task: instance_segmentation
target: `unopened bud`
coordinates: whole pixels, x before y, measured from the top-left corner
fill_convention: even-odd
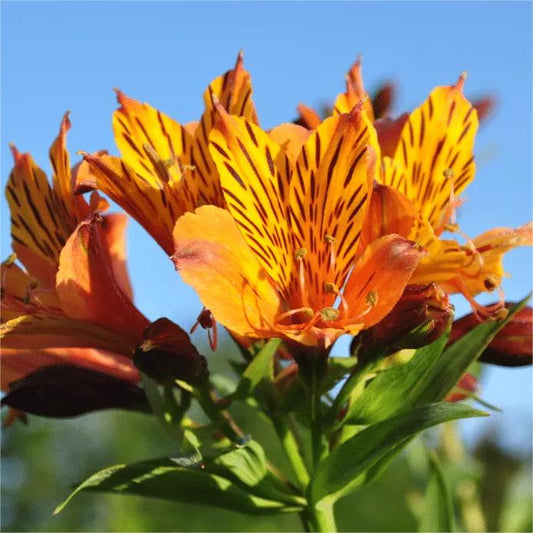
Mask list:
[[[533,360],[533,309],[529,307],[524,307],[510,319],[508,323],[504,326],[480,356],[479,361],[502,366],[523,366],[532,364]],[[478,325],[479,321],[472,313],[453,323],[449,344],[452,344]],[[514,304],[506,303],[505,309],[509,308]]]
[[[470,396],[478,391],[478,382],[476,377],[468,372],[463,375],[450,394],[446,397],[444,401],[451,402],[456,402],[464,400],[469,398]]]
[[[173,322],[165,318],[160,318],[148,326],[145,330],[143,336],[144,341],[136,348],[134,362],[135,366],[142,372],[159,383],[163,384],[172,382],[177,379],[189,382],[196,382],[208,376],[207,363],[204,357],[199,354],[196,348],[191,342],[188,334]]]
[[[373,343],[385,346],[391,346],[394,350],[410,348],[418,348],[432,342],[442,335],[446,329],[453,314],[453,307],[449,302],[448,296],[435,282],[428,285],[410,285],[406,287],[402,296],[394,308],[384,319],[369,330]]]

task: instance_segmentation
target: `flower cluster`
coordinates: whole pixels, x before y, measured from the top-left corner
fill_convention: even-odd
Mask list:
[[[503,255],[513,247],[532,244],[532,224],[515,229],[498,228],[471,239],[461,232],[454,216],[462,194],[475,175],[474,142],[478,126],[478,110],[463,96],[464,75],[453,85],[435,88],[419,107],[394,119],[389,116],[393,87],[387,85],[372,99],[364,88],[359,60],[348,73],[345,92],[340,94],[326,117],[301,104],[298,120],[264,131],[259,125],[249,76],[240,53],[235,67],[213,81],[204,94],[205,109],[198,122],[182,125],[156,109],[116,91],[120,106],[113,116],[113,129],[121,156],[83,153],[83,161],[71,169],[66,143],[69,120],[66,114],[49,154],[54,172],[52,186],[30,156],[12,148],[15,163],[5,191],[11,210],[13,254],[2,266],[2,390],[20,389],[28,376],[45,367],[74,365],[137,386],[140,379],[132,354],[151,353],[146,343],[146,328],[154,328],[134,305],[125,262],[124,237],[126,218],[124,214],[105,214],[109,204],[95,190],[105,194],[139,222],[169,256],[184,280],[196,290],[205,308],[200,325],[211,328],[221,323],[243,348],[259,339],[284,338],[288,357],[299,359],[306,349],[327,353],[337,338],[344,333],[374,342],[393,345],[419,327],[418,345],[430,342],[445,330],[452,312],[447,295],[460,292],[472,305],[475,321],[501,318],[506,314],[501,289]],[[165,319],[157,325],[158,337],[174,339],[163,351],[173,358],[171,377],[192,380],[206,376],[205,362],[182,329]],[[474,297],[499,289],[500,302],[484,307]],[[93,189],[89,203],[82,196]]]

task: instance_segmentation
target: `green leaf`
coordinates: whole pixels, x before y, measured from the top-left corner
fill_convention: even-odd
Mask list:
[[[426,428],[451,420],[470,417],[485,416],[487,414],[461,404],[439,403],[419,407],[408,413],[397,416],[370,426],[342,444],[318,465],[310,484],[309,491],[310,499],[316,504],[324,499],[335,500],[361,480],[359,478],[380,460],[385,457],[395,448],[403,442]]]
[[[323,383],[323,390],[326,391],[330,390],[338,381],[342,379],[354,369],[358,361],[356,357],[328,357],[328,373]]]
[[[301,506],[287,504],[251,494],[223,476],[208,472],[202,464],[191,467],[181,457],[174,460],[166,458],[128,465],[117,465],[103,470],[93,475],[77,487],[62,504],[57,507],[55,513],[60,512],[76,494],[82,491],[128,494],[163,499],[176,502],[207,505],[211,508],[218,507],[248,514],[268,514],[301,510]]]
[[[237,484],[241,484],[255,495],[294,505],[305,505],[305,500],[288,491],[288,488],[269,470],[264,450],[257,441],[249,440],[246,444],[217,457],[205,466],[209,472],[221,475],[232,480]]]
[[[416,350],[413,356],[407,363],[395,365],[386,370],[379,372],[375,378],[366,387],[351,408],[345,419],[345,423],[362,424],[368,424],[389,418],[397,414],[408,411],[418,404],[418,400],[425,380],[438,360],[446,344],[449,335],[445,334],[431,344]]]
[[[430,454],[430,463],[431,477],[428,485],[424,502],[422,517],[420,521],[418,531],[421,532],[449,532],[454,531],[454,516],[452,500],[450,492],[442,471],[435,456]]]
[[[264,382],[273,382],[273,358],[281,343],[281,339],[270,339],[253,359],[244,372],[236,390],[230,397],[233,399],[243,399],[252,394],[259,385]]]
[[[479,325],[445,350],[422,384],[418,399],[418,404],[428,403],[442,400],[452,391],[456,384],[469,367],[481,354],[497,334],[507,323],[526,303],[530,295],[510,309],[506,318],[500,322],[486,322]]]

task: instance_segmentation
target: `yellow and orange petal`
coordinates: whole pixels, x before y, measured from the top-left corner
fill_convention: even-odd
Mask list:
[[[478,126],[477,112],[463,95],[463,87],[465,79],[464,74],[454,86],[436,87],[422,105],[410,114],[403,128],[401,136],[393,158],[395,165],[389,165],[382,176],[382,183],[395,187],[416,205],[423,219],[429,222],[438,236],[446,229],[446,225],[449,221],[454,200],[474,178],[475,170],[473,151],[474,141]]]
[[[70,364],[99,371],[135,383],[139,381],[140,376],[131,359],[134,344],[99,327],[65,317],[35,316],[20,316],[0,326],[2,349],[0,359],[2,371],[0,389],[7,390],[9,384],[43,367],[58,364]]]
[[[226,210],[212,206],[202,206],[193,213],[187,213],[177,221],[174,234],[176,251],[173,260],[184,281],[194,287],[204,305],[211,310],[218,321],[237,334],[246,337],[260,338],[276,336],[274,321],[281,310],[282,301],[272,282],[254,253],[247,244],[234,219]]]
[[[125,253],[124,232],[127,219],[124,215],[115,214],[107,216],[96,215],[80,224],[68,240],[61,253],[56,288],[62,309],[68,317],[100,326],[119,335],[123,335],[140,342],[144,328],[148,325],[148,321],[136,308],[131,301],[132,293],[125,266]]]
[[[67,113],[61,122],[60,131],[50,150],[50,159],[54,170],[53,185],[49,183],[45,173],[37,166],[31,155],[21,153],[13,146],[11,147],[14,159],[14,166],[6,187],[6,195],[11,213],[11,231],[13,242],[13,249],[30,274],[39,280],[44,287],[53,288],[55,284],[55,277],[61,249],[78,223],[89,214],[90,208],[83,198],[73,198],[72,193],[71,171],[68,152],[66,148],[66,134],[70,127]]]

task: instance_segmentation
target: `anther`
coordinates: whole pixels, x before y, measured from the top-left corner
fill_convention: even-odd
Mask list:
[[[307,253],[307,249],[303,247],[298,249],[294,252],[294,255],[297,260],[303,259]]]
[[[340,313],[338,309],[330,307],[321,310],[320,313],[321,319],[326,322],[331,322],[336,321],[339,317]]]
[[[484,280],[483,283],[485,287],[488,291],[492,291],[493,290],[497,287],[498,283],[498,281],[496,277],[492,275],[488,275]]]
[[[329,282],[325,282],[324,285],[324,291],[328,294],[333,294],[337,295],[339,292],[339,290],[335,283]]]
[[[170,176],[168,170],[173,164],[172,159],[170,165],[171,166],[167,165],[167,161],[163,160],[152,146],[148,143],[144,143],[143,148],[148,158],[153,165],[157,175],[164,183],[168,183]]]
[[[216,320],[214,318],[210,310],[204,307],[190,331],[191,335],[195,331],[199,324],[203,329],[207,330],[209,344],[212,351],[215,351],[218,343],[218,336]]]
[[[377,304],[378,299],[378,295],[376,291],[371,290],[366,296],[366,302],[368,306],[373,307]]]
[[[453,169],[451,168],[446,168],[443,172],[444,177],[445,177],[448,179],[452,179],[455,177],[455,173]]]
[[[332,236],[327,234],[324,236],[324,240],[329,244],[334,244],[334,243],[336,239]]]

